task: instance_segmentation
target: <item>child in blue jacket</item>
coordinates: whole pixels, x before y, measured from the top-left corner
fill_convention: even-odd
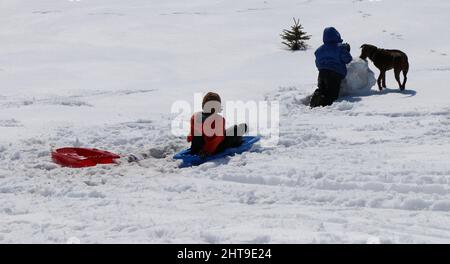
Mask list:
[[[326,106],[330,105],[338,98],[340,90],[341,81],[346,77],[347,73],[346,65],[352,61],[352,57],[350,53],[350,45],[346,43],[342,44],[343,41],[338,31],[333,27],[329,27],[324,29],[323,40],[324,44],[316,50],[315,54],[316,58],[316,65],[319,71],[318,82],[318,88],[314,93],[311,99],[310,107]]]

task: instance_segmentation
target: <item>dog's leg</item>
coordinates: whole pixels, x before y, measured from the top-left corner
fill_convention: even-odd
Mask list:
[[[383,71],[380,71],[380,74],[377,81],[378,85],[380,91],[382,91],[383,87],[382,89],[382,81]]]
[[[403,74],[404,78],[401,90],[402,90],[402,91],[406,89],[407,75],[408,71],[407,70],[403,70]]]
[[[383,72],[382,83],[383,88],[387,88],[386,81],[386,72]]]
[[[395,77],[399,85],[400,90],[403,90],[404,89],[402,84],[400,80],[400,75],[401,69],[396,68],[394,69]]]

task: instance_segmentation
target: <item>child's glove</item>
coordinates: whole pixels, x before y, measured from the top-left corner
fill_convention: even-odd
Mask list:
[[[349,53],[351,50],[350,44],[346,43],[342,44],[342,45]]]

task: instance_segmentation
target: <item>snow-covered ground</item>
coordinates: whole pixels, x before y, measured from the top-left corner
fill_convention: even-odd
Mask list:
[[[444,0],[344,0],[191,0],[82,0],[78,1],[50,0],[1,0],[0,8],[0,243],[64,243],[69,240],[84,243],[351,243],[450,243],[450,36],[448,32],[450,1]],[[171,104],[179,99],[193,102],[194,92],[218,91],[224,100],[276,100],[280,102],[280,143],[274,148],[256,147],[253,152],[192,168],[179,169],[170,156],[188,146],[184,138],[171,135]],[[313,52],[321,43],[323,27],[334,25],[351,45],[353,57],[359,56],[359,45],[369,43],[380,47],[401,49],[409,55],[411,66],[406,92],[399,93],[392,71],[388,73],[388,90],[379,93],[375,88],[363,96],[347,96],[329,108],[310,109],[301,103],[314,89],[317,76]],[[59,147],[76,145],[101,148],[124,155],[149,150],[153,157],[138,164],[127,164],[81,169],[65,169],[53,164],[49,155],[50,145]],[[292,17],[298,17],[308,33],[312,34],[309,51],[292,53],[282,46],[279,33],[292,24]],[[369,64],[377,76],[378,71]]]

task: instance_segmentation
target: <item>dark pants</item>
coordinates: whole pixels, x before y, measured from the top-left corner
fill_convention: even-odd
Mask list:
[[[236,147],[240,146],[242,143],[242,137],[246,132],[247,134],[248,126],[245,124],[239,124],[241,125],[236,125],[227,129],[225,132],[225,139],[221,142],[216,151],[216,153],[222,152],[223,151],[227,148]],[[191,148],[191,154],[197,154],[202,150],[204,143],[203,137],[201,136],[194,136],[192,141]]]
[[[314,93],[311,99],[310,105],[311,107],[326,106],[332,105],[334,101],[338,99],[340,90],[340,86],[343,79],[341,75],[333,71],[329,70],[320,70],[318,80],[318,89]]]
[[[242,136],[247,132],[248,128],[246,124],[239,124],[241,125],[236,125],[227,129],[225,132],[225,138],[218,147],[216,151],[216,153],[222,152],[223,151],[227,148],[237,147],[241,145],[242,143]]]

